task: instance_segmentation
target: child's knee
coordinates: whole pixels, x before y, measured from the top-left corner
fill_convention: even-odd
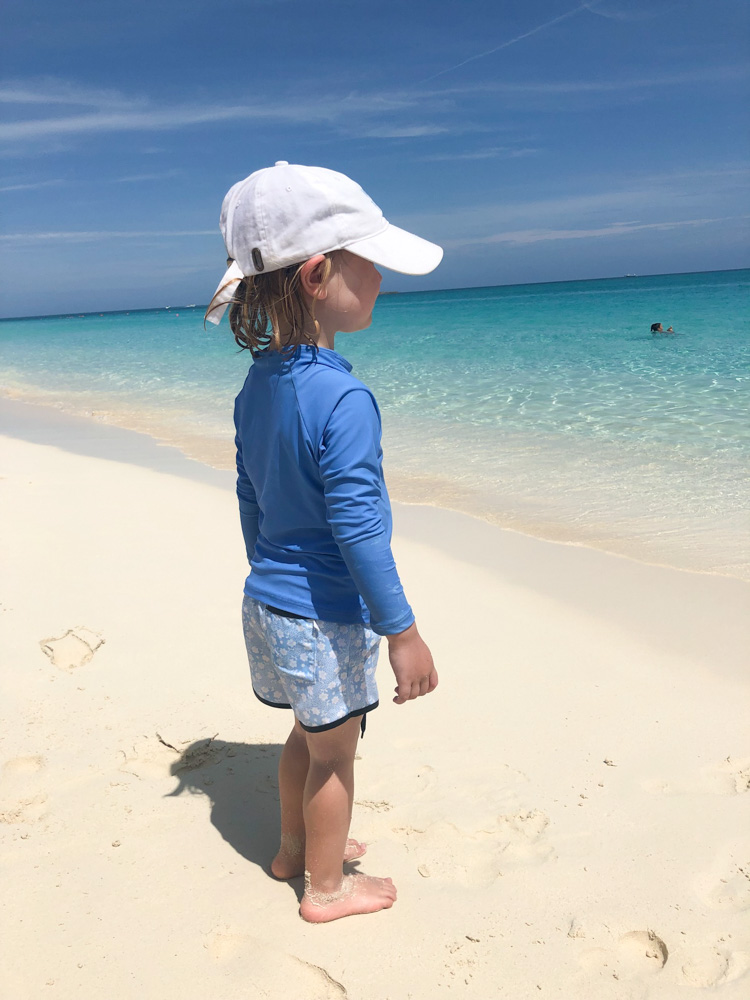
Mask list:
[[[306,732],[307,743],[311,761],[334,771],[341,766],[349,766],[354,760],[360,729],[360,718],[351,719],[335,728],[316,733]]]

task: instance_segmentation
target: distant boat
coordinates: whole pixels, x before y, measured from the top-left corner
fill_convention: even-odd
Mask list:
[[[626,277],[635,277],[639,276],[637,274],[629,273],[623,276]]]

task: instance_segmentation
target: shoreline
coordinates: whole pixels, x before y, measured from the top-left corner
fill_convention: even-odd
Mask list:
[[[11,436],[22,436],[49,421],[58,425],[60,438],[65,440],[65,426],[70,428],[74,438],[85,439],[87,427],[120,432],[119,440],[127,452],[133,452],[135,462],[158,470],[168,454],[170,464],[206,482],[220,481],[227,475],[234,481],[234,450],[228,434],[226,443],[213,436],[181,432],[166,424],[154,427],[152,421],[139,417],[138,411],[113,413],[109,410],[91,410],[33,396],[27,401],[18,391],[0,388],[0,424],[8,425]],[[595,535],[593,525],[576,533],[570,524],[548,519],[525,517],[509,510],[502,514],[493,511],[478,491],[434,476],[388,469],[387,480],[392,501],[405,507],[421,507],[458,514],[497,528],[541,541],[582,548],[649,566],[750,583],[750,577],[740,571],[730,572],[701,565],[690,565],[690,548],[681,547],[659,556],[650,544],[634,537],[612,537],[604,527]],[[139,449],[134,439],[127,444],[125,434],[133,434],[150,442]],[[437,499],[425,499],[425,492]],[[178,453],[184,461],[184,465],[176,458]],[[30,440],[45,440],[38,435]],[[13,431],[14,420],[18,433]]]
[[[653,563],[580,543],[539,537],[462,511],[436,505],[394,500],[394,537],[405,536],[413,542],[484,570],[502,567],[504,576],[514,585],[591,612],[627,633],[636,624],[650,641],[662,642],[667,628],[670,652],[707,662],[714,658],[732,674],[742,670],[744,644],[750,648],[750,628],[742,625],[742,609],[750,614],[750,582],[732,576]],[[88,457],[120,462],[222,489],[234,497],[235,471],[221,470],[185,454],[181,449],[145,433],[85,417],[0,396],[0,427],[15,420],[15,430],[1,432],[33,443],[53,446]],[[608,578],[610,587],[603,589],[598,580]]]

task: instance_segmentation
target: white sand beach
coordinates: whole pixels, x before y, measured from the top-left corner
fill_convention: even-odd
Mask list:
[[[311,927],[298,917],[299,882],[279,883],[267,874],[278,834],[275,766],[291,721],[252,696],[239,616],[245,561],[232,489],[206,475],[203,482],[165,448],[164,472],[141,464],[114,431],[98,430],[112,457],[85,454],[45,417],[48,443],[2,438],[2,700],[6,719],[0,751],[0,803],[3,871],[2,996],[11,1000],[115,998],[202,1000],[431,1000],[435,997],[590,1000],[676,1000],[699,996],[744,1000],[750,995],[750,745],[747,611],[750,586],[737,580],[649,566],[584,548],[540,541],[436,508],[396,505],[394,545],[402,579],[442,678],[435,694],[402,707],[391,704],[392,676],[384,655],[379,670],[381,702],[360,745],[352,834],[370,845],[359,870],[394,877],[400,896],[392,910]],[[143,438],[143,456],[157,446]]]

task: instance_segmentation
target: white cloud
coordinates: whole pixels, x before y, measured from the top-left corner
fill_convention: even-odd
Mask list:
[[[568,80],[539,81],[532,80],[517,82],[496,80],[440,89],[428,92],[430,96],[437,97],[459,96],[481,93],[502,93],[512,95],[553,95],[592,94],[680,87],[702,83],[722,83],[745,80],[750,74],[750,65],[695,68],[683,72],[643,76],[623,77],[619,79]]]
[[[0,234],[0,242],[12,245],[19,245],[52,242],[84,243],[101,242],[118,239],[155,239],[193,237],[211,237],[218,238],[218,228],[213,230],[149,231],[57,231],[30,233],[20,233]]]
[[[679,73],[620,79],[507,82],[495,81],[490,83],[432,90],[396,90],[367,93],[350,92],[347,96],[316,94],[314,99],[289,98],[237,100],[232,104],[209,102],[165,106],[138,95],[128,95],[112,90],[80,87],[66,80],[46,78],[0,83],[0,102],[37,112],[58,107],[62,113],[18,118],[0,123],[0,140],[14,144],[72,140],[81,136],[122,132],[154,132],[241,121],[304,125],[328,124],[344,134],[373,139],[415,139],[488,130],[486,125],[466,125],[466,101],[480,94],[501,95],[513,103],[555,99],[625,93],[639,94],[654,90],[704,82],[724,82],[748,76],[748,68],[727,66],[714,69],[694,69]],[[404,116],[413,117],[417,108],[422,122],[404,122]]]
[[[158,130],[181,128],[185,126],[231,120],[274,117],[268,111],[239,106],[233,107],[209,106],[137,111],[99,111],[86,114],[55,118],[33,119],[16,122],[7,122],[0,125],[0,139],[7,140],[32,139],[63,135],[93,133]]]
[[[418,158],[423,162],[437,162],[463,160],[508,159],[533,155],[540,152],[539,148],[525,147],[494,147],[489,149],[461,152],[452,152],[428,155]]]
[[[356,133],[361,137],[366,138],[409,138],[435,136],[448,133],[450,129],[444,126],[428,125],[413,125],[409,126],[375,126]]]
[[[445,242],[446,248],[458,248],[476,245],[490,245],[501,244],[524,245],[548,241],[583,239],[618,236],[644,231],[667,231],[687,227],[692,227],[734,221],[736,218],[708,218],[648,223],[612,223],[603,227],[584,229],[532,229],[502,232],[472,239],[449,240]]]
[[[170,169],[165,171],[124,176],[111,179],[113,183],[136,183],[154,181],[168,179],[182,174],[182,171],[177,169]]]
[[[0,186],[0,193],[33,190],[53,186],[57,186],[65,183],[63,179],[53,179],[35,182],[9,184]]]
[[[652,19],[669,10],[673,3],[656,0],[626,0],[620,3],[616,3],[611,0],[595,0],[585,5],[590,12],[609,19],[621,21],[639,21]]]
[[[416,232],[426,232],[439,242],[449,240],[475,242],[490,233],[595,230],[613,225],[612,220],[643,220],[648,223],[669,216],[677,219],[687,216],[725,216],[746,200],[743,191],[750,173],[746,165],[728,164],[712,169],[678,170],[632,177],[578,177],[577,188],[585,192],[529,200],[522,197],[514,198],[511,191],[498,192],[498,200],[465,204],[435,212],[406,213],[394,222]],[[608,182],[611,186],[608,190],[585,190]]]
[[[324,123],[343,125],[357,119],[357,133],[361,116],[387,116],[425,103],[414,95],[377,93],[372,95],[351,93],[345,97],[317,95],[314,100],[261,100],[245,103],[210,103],[169,106],[154,105],[142,98],[127,98],[121,94],[105,91],[85,91],[58,81],[54,83],[0,86],[0,99],[10,103],[33,104],[45,107],[49,104],[82,105],[94,109],[78,113],[8,121],[0,124],[0,139],[7,142],[34,141],[56,137],[116,132],[173,130],[192,126],[244,120],[299,124]],[[394,126],[382,129],[394,133],[394,137],[432,135],[448,130],[443,126]]]
[[[31,104],[48,105],[53,104],[101,108],[131,108],[137,103],[145,103],[116,91],[107,89],[81,87],[67,80],[53,77],[35,77],[25,80],[6,80],[0,84],[0,103],[11,104]]]

